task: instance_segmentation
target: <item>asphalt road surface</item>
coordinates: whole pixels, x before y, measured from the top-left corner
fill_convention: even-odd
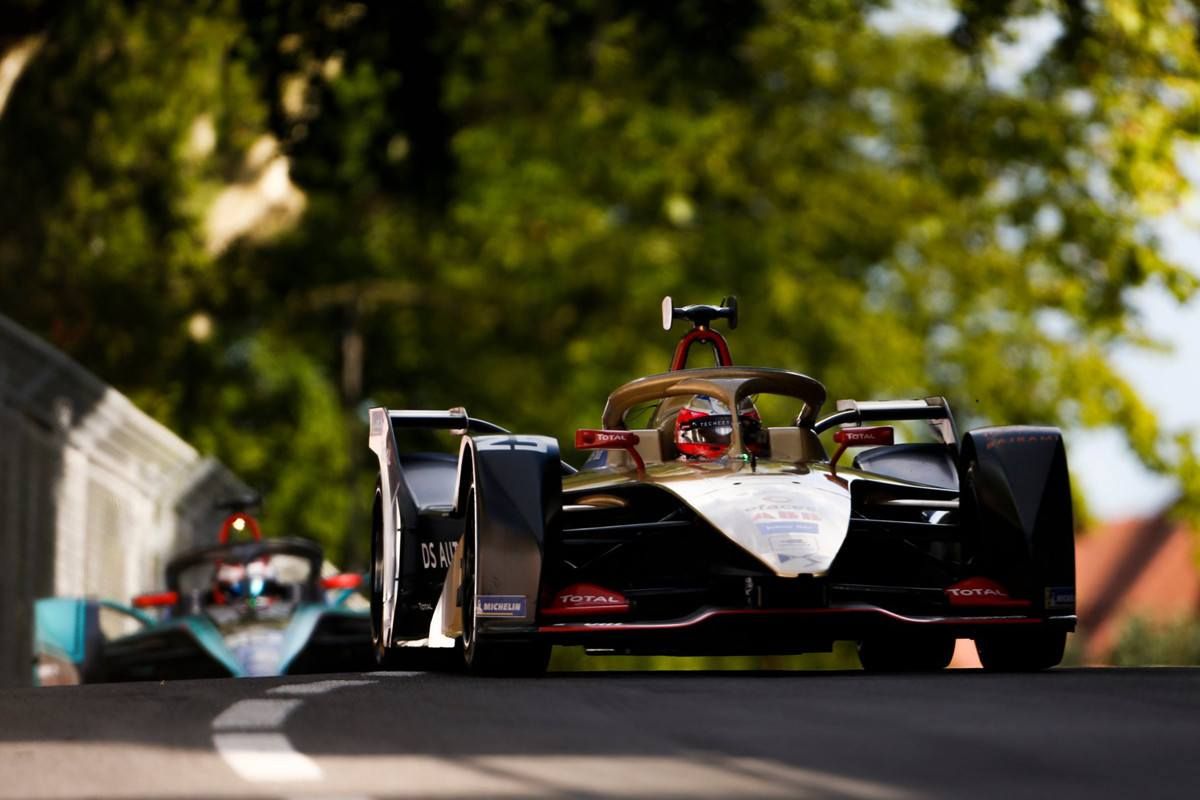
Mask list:
[[[461,797],[660,797],[1007,798],[1200,797],[1200,669],[1129,669],[1125,670],[1061,670],[1035,675],[993,675],[969,670],[922,676],[874,676],[857,673],[726,674],[566,674],[523,680],[400,672],[253,680],[193,681],[0,691],[0,797]]]

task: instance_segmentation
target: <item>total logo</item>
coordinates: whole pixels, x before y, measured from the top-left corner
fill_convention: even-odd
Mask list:
[[[568,594],[564,593],[558,595],[556,599],[558,603],[571,605],[580,604],[598,605],[611,604],[622,605],[626,603],[625,599],[616,595],[594,594]]]
[[[600,614],[627,613],[630,609],[630,601],[619,592],[587,583],[577,583],[563,588],[554,595],[553,599],[542,611],[543,615],[550,617],[574,616],[592,614]]]
[[[615,431],[580,429],[576,435],[576,447],[585,449],[594,448],[619,447],[629,447],[635,445],[639,442],[639,436],[629,431]]]
[[[946,592],[955,597],[985,597],[1008,598],[1009,596],[1005,590],[994,588],[952,588],[946,589]]]
[[[595,436],[595,440],[597,444],[604,444],[617,443],[624,444],[630,437],[618,434],[598,433]]]
[[[944,591],[951,606],[995,606],[1024,607],[1030,605],[1030,601],[1012,597],[1004,586],[991,579],[983,577],[972,577],[948,587]]]

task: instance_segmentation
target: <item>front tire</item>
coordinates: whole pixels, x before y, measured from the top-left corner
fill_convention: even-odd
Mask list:
[[[887,633],[866,638],[858,643],[858,654],[864,671],[889,673],[904,672],[933,672],[945,669],[952,659],[956,641],[952,637],[940,634]]]
[[[479,675],[536,676],[543,674],[547,669],[550,653],[550,645],[533,641],[492,641],[479,635],[476,612],[475,589],[478,561],[477,536],[477,501],[473,490],[468,498],[462,562],[462,656],[467,672]]]
[[[381,485],[377,483],[372,514],[370,618],[371,626],[372,648],[376,662],[381,666],[387,666],[390,649],[383,636],[384,598],[384,566],[383,562],[384,554],[382,507],[383,502]]]
[[[1067,633],[1063,630],[1011,631],[976,638],[976,647],[981,663],[986,670],[1002,672],[1029,672],[1046,670],[1059,664],[1063,658]]]

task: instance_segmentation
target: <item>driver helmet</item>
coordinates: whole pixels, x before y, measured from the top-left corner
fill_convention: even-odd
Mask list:
[[[726,455],[732,440],[732,416],[727,406],[721,401],[708,395],[697,394],[677,414],[675,425],[675,443],[681,455],[688,459],[715,459]],[[747,450],[757,456],[763,453],[761,418],[752,400],[747,396],[738,405],[738,420],[742,428],[742,439]]]
[[[219,594],[230,600],[248,600],[256,602],[264,599],[263,595],[276,578],[274,569],[267,561],[259,559],[246,564],[236,563],[228,563],[220,565],[216,578]]]
[[[250,597],[263,601],[267,601],[266,595],[275,585],[277,578],[276,570],[271,562],[265,558],[262,558],[247,564],[248,593]]]
[[[245,595],[246,589],[246,569],[244,565],[239,563],[223,563],[218,568],[216,576],[216,595],[218,602],[242,599]]]

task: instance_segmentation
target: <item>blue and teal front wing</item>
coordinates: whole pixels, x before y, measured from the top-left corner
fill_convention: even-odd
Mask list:
[[[376,663],[372,646],[369,617],[365,611],[358,611],[345,608],[314,605],[302,608],[293,618],[287,632],[280,670],[280,674],[306,674],[347,671],[361,671],[375,668]]]
[[[190,616],[107,644],[103,658],[108,680],[170,679],[231,676],[238,677],[367,670],[374,664],[370,640],[369,621],[365,613],[313,604],[301,605],[277,638],[265,636],[242,638],[235,632],[225,635],[206,617]]]
[[[38,651],[66,659],[77,667],[84,682],[154,680],[255,676],[365,670],[374,666],[367,613],[318,603],[300,605],[282,630],[249,625],[224,634],[207,616],[195,615],[158,621],[137,610],[109,603],[70,598],[47,598],[36,605],[36,644]],[[106,606],[135,618],[145,626],[135,633],[103,641],[98,622],[99,610]]]

